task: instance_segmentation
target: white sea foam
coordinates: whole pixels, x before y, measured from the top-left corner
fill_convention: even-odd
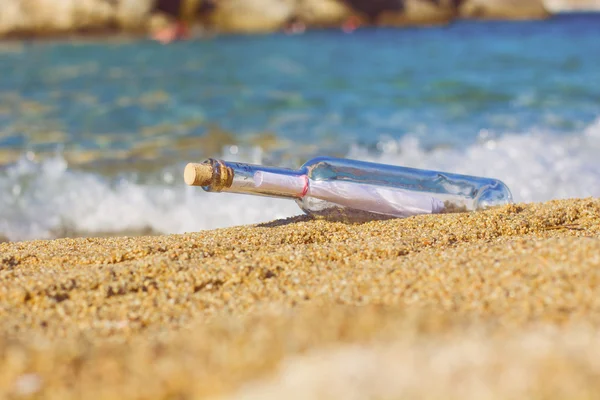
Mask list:
[[[176,172],[184,166],[171,167],[162,173],[165,177],[160,183],[146,184],[124,179],[114,182],[97,174],[69,169],[63,158],[57,157],[38,163],[27,157],[0,172],[0,235],[12,240],[19,240],[57,237],[68,231],[93,233],[137,231],[147,229],[165,233],[178,233],[229,226],[262,222],[300,214],[300,210],[293,201],[243,195],[206,193],[198,188],[185,187],[182,177],[178,183]],[[498,178],[507,184],[518,202],[544,201],[549,199],[600,196],[600,119],[580,133],[560,136],[541,132],[506,134],[495,137],[483,131],[480,142],[465,148],[442,148],[426,151],[415,137],[407,136],[399,140],[381,140],[380,145],[381,154],[374,155],[361,147],[353,147],[348,154],[349,158]],[[255,157],[251,162],[261,162]]]
[[[248,196],[205,193],[201,188],[186,187],[182,184],[141,184],[122,180],[114,182],[95,174],[69,170],[63,158],[57,157],[38,164],[24,158],[0,176],[0,235],[12,240],[20,240],[57,237],[66,231],[93,233],[140,231],[148,229],[165,233],[178,233],[272,220],[300,213],[294,202],[276,199]]]
[[[557,135],[541,132],[532,132],[524,134],[506,134],[498,136],[486,131],[480,133],[481,141],[466,148],[441,148],[426,152],[415,137],[406,136],[399,140],[383,140],[378,144],[383,154],[374,156],[368,154],[364,148],[353,147],[347,157],[391,164],[497,178],[507,184],[516,202],[534,202],[566,198],[600,196],[600,118],[580,134],[564,135]]]

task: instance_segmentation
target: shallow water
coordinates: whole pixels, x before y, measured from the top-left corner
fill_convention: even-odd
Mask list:
[[[314,155],[333,154],[417,167],[491,176],[505,180],[517,201],[540,201],[554,198],[600,196],[600,50],[600,15],[569,15],[542,22],[459,22],[448,27],[398,30],[384,29],[360,30],[350,35],[335,31],[312,32],[302,35],[234,36],[162,46],[146,40],[112,43],[23,43],[0,46],[0,235],[12,240],[53,237],[75,234],[125,233],[135,231],[180,232],[264,221],[300,213],[294,202],[223,194],[210,194],[182,185],[182,165],[211,156],[293,166]]]

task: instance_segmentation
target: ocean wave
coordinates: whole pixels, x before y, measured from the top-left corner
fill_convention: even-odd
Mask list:
[[[600,118],[579,133],[569,135],[535,131],[524,133],[506,133],[498,135],[486,130],[480,132],[478,142],[466,147],[440,148],[429,150],[424,149],[419,140],[410,135],[398,140],[389,139],[380,141],[378,146],[382,153],[375,155],[369,154],[364,148],[355,146],[350,151],[347,157],[391,164],[497,178],[506,183],[511,190],[516,202],[538,202],[548,200],[581,197],[600,196],[600,163],[597,158],[600,153]]]
[[[115,234],[133,232],[179,233],[237,225],[258,223],[300,214],[300,210],[293,201],[245,195],[207,193],[198,188],[186,187],[180,175],[184,165],[174,165],[161,170],[157,179],[142,180],[129,177],[109,178],[92,172],[71,169],[60,155],[39,162],[30,154],[26,154],[17,162],[0,171],[0,235],[10,240],[25,240],[77,235]],[[482,130],[478,143],[463,147],[426,149],[416,137],[408,135],[400,139],[381,139],[376,152],[361,146],[353,146],[347,154],[349,158],[420,168],[491,177],[501,179],[510,187],[516,202],[546,201],[551,199],[600,196],[600,118],[580,133],[568,135],[551,134],[546,132],[506,133],[498,135]],[[260,153],[245,161],[261,162]]]

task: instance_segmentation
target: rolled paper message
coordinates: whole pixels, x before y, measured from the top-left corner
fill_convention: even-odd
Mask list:
[[[442,212],[444,208],[443,202],[430,195],[404,191],[400,189],[342,181],[327,181],[309,180],[306,175],[296,176],[290,176],[259,171],[254,174],[254,181],[257,188],[266,191],[271,191],[294,196],[300,198],[307,195],[322,200],[359,210],[401,217],[406,217],[421,214],[429,214]]]
[[[295,197],[303,197],[308,189],[308,177],[305,175],[284,175],[266,172],[264,171],[259,171],[254,174],[254,181],[256,188],[262,191],[267,191],[294,196]]]
[[[341,181],[311,181],[307,195],[346,207],[398,217],[407,217],[422,214],[433,214],[442,212],[445,206],[443,202],[435,197],[424,194],[404,191],[400,189]]]

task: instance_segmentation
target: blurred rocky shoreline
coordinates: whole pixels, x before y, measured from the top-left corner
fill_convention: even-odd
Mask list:
[[[186,36],[207,34],[234,33],[254,34],[282,31],[293,33],[301,32],[307,29],[332,28],[352,30],[362,26],[422,26],[448,24],[458,19],[514,20],[544,19],[565,11],[600,11],[600,0],[3,0],[0,6],[0,38],[42,38],[73,35],[151,35],[174,26],[185,26]]]

